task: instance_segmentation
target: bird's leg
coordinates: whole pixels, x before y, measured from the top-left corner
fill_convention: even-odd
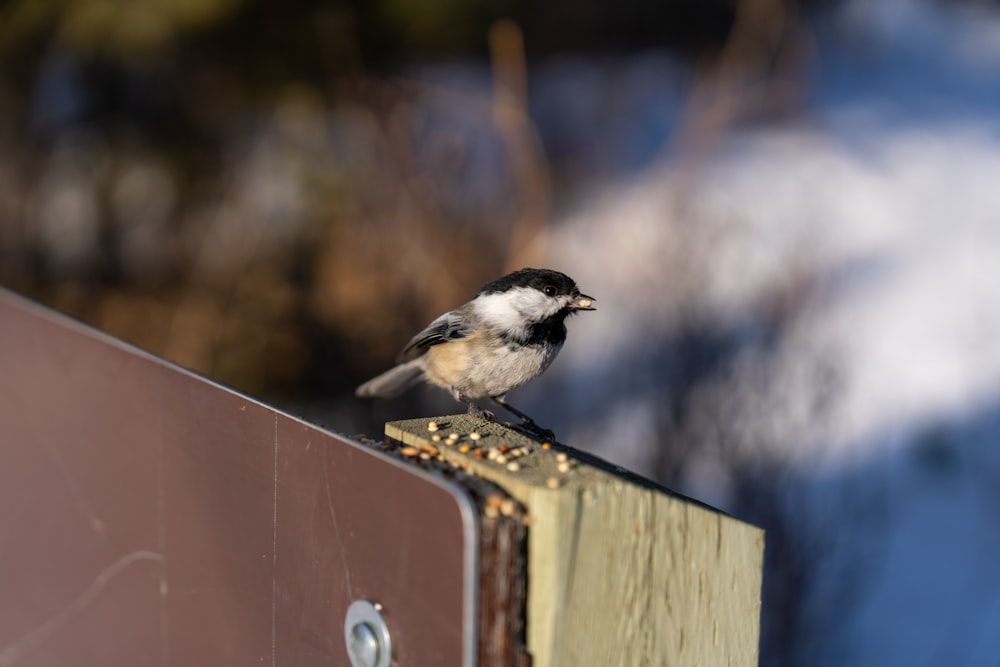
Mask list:
[[[489,421],[496,422],[497,418],[492,412],[484,410],[478,405],[459,391],[456,387],[451,387],[450,391],[454,399],[460,402],[466,406],[470,415]]]
[[[518,430],[523,430],[532,435],[553,440],[555,436],[551,430],[540,427],[528,415],[507,403],[505,395],[491,397],[490,399],[521,419],[522,421]]]
[[[500,395],[491,397],[492,402],[493,401],[521,419],[523,424],[528,425],[534,425],[534,421],[527,415],[513,406],[507,403],[505,395]]]

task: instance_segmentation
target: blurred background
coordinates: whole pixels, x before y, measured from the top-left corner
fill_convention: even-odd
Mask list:
[[[408,338],[439,314],[468,300],[485,281],[522,266],[548,266],[572,275],[600,309],[571,320],[568,344],[550,371],[510,399],[568,442],[767,528],[762,665],[997,665],[1000,648],[1000,133],[1000,4],[992,0],[693,0],[592,2],[501,0],[146,0],[9,0],[0,6],[0,283],[187,367],[341,432],[379,434],[384,420],[460,411],[442,392],[420,389],[397,401],[362,402],[351,395],[355,385],[388,367]]]

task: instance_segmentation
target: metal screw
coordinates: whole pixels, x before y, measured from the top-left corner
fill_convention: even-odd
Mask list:
[[[375,633],[367,623],[358,623],[351,628],[350,635],[347,639],[347,647],[350,659],[353,665],[361,665],[365,667],[375,667],[378,661],[379,653],[379,646]]]
[[[345,641],[352,667],[390,667],[392,650],[389,630],[381,613],[382,606],[365,600],[356,600],[350,606],[347,612],[344,625]]]

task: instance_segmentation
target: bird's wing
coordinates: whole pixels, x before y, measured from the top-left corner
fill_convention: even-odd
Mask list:
[[[469,335],[470,329],[465,318],[460,310],[454,310],[442,315],[429,324],[425,329],[413,337],[398,356],[397,363],[403,363],[421,356],[432,346],[446,342],[460,339]]]

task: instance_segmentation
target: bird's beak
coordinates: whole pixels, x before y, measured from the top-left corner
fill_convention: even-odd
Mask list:
[[[570,305],[575,310],[587,310],[592,311],[597,309],[593,307],[593,302],[597,300],[592,297],[584,294],[579,294]]]

